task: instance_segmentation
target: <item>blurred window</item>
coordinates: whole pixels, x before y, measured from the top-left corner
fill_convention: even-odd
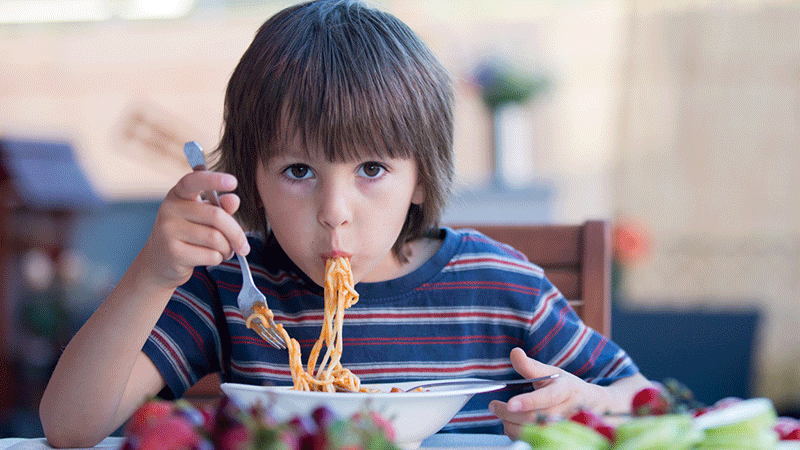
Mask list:
[[[199,0],[0,0],[0,23],[22,24],[27,23],[82,22],[102,21],[114,18],[129,19],[167,19],[185,16],[197,7]]]

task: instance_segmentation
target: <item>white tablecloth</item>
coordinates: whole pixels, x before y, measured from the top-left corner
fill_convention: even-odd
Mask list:
[[[492,435],[460,434],[438,434],[424,440],[420,450],[430,450],[446,448],[452,450],[530,450],[530,446],[521,442],[511,442],[506,436]],[[44,438],[27,439],[23,438],[5,438],[0,440],[0,450],[52,450]],[[124,438],[114,437],[108,437],[92,449],[99,450],[117,450],[121,445]]]

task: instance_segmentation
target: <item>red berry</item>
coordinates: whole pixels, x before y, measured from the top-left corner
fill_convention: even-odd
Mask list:
[[[126,436],[132,436],[141,434],[147,428],[154,423],[172,414],[174,408],[173,403],[163,400],[151,400],[146,403],[136,410],[129,420],[124,431]]]
[[[319,428],[325,430],[335,421],[336,417],[332,410],[325,406],[321,406],[312,411],[312,417],[315,422]]]
[[[660,390],[652,387],[641,389],[634,397],[632,403],[633,414],[637,416],[654,415],[662,415],[668,413],[670,410],[670,403]]]
[[[796,440],[800,441],[800,428],[794,428],[794,429],[787,433],[783,435],[780,435],[780,440]]]
[[[579,409],[568,418],[573,421],[589,427],[593,427],[602,421],[600,419],[597,415],[590,411],[585,409]]]
[[[214,437],[214,447],[219,450],[242,450],[248,446],[251,438],[249,431],[243,424],[236,424],[226,429],[222,430],[218,428],[215,436]]]
[[[780,440],[800,440],[800,421],[789,417],[780,417],[777,421],[774,428],[778,434]]]
[[[184,419],[176,416],[171,416],[163,419],[151,425],[141,434],[141,438],[139,444],[139,450],[190,450],[200,441],[200,437],[194,430],[190,423]]]
[[[613,443],[615,438],[615,429],[611,426],[605,423],[598,415],[591,411],[584,409],[579,409],[568,418],[575,422],[591,428],[606,437],[609,441]]]
[[[610,425],[604,424],[599,424],[593,428],[599,433],[606,437],[609,441],[612,445],[615,441],[616,435],[616,429]]]

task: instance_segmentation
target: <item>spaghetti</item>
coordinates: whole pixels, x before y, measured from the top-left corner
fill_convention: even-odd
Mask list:
[[[360,379],[348,369],[342,367],[341,360],[343,345],[342,329],[345,309],[350,307],[358,301],[359,296],[354,287],[352,272],[349,259],[344,257],[326,259],[326,267],[324,291],[324,312],[321,333],[310,353],[306,370],[302,366],[300,345],[296,339],[290,337],[281,324],[277,324],[277,330],[283,337],[287,345],[294,390],[332,392],[340,391],[361,392],[370,392],[369,389],[361,387]],[[246,320],[246,327],[251,328],[252,321],[257,320],[269,327],[267,317],[272,318],[272,311],[265,305],[257,305],[252,308],[253,312]],[[317,363],[324,344],[326,350],[318,368]]]

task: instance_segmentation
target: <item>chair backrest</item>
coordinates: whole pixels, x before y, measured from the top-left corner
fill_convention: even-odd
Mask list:
[[[528,260],[543,268],[547,277],[562,293],[587,325],[606,336],[610,337],[611,329],[611,252],[609,224],[604,221],[589,221],[576,225],[498,225],[460,224],[450,225],[459,228],[473,228],[500,242],[510,245],[527,256]]]

